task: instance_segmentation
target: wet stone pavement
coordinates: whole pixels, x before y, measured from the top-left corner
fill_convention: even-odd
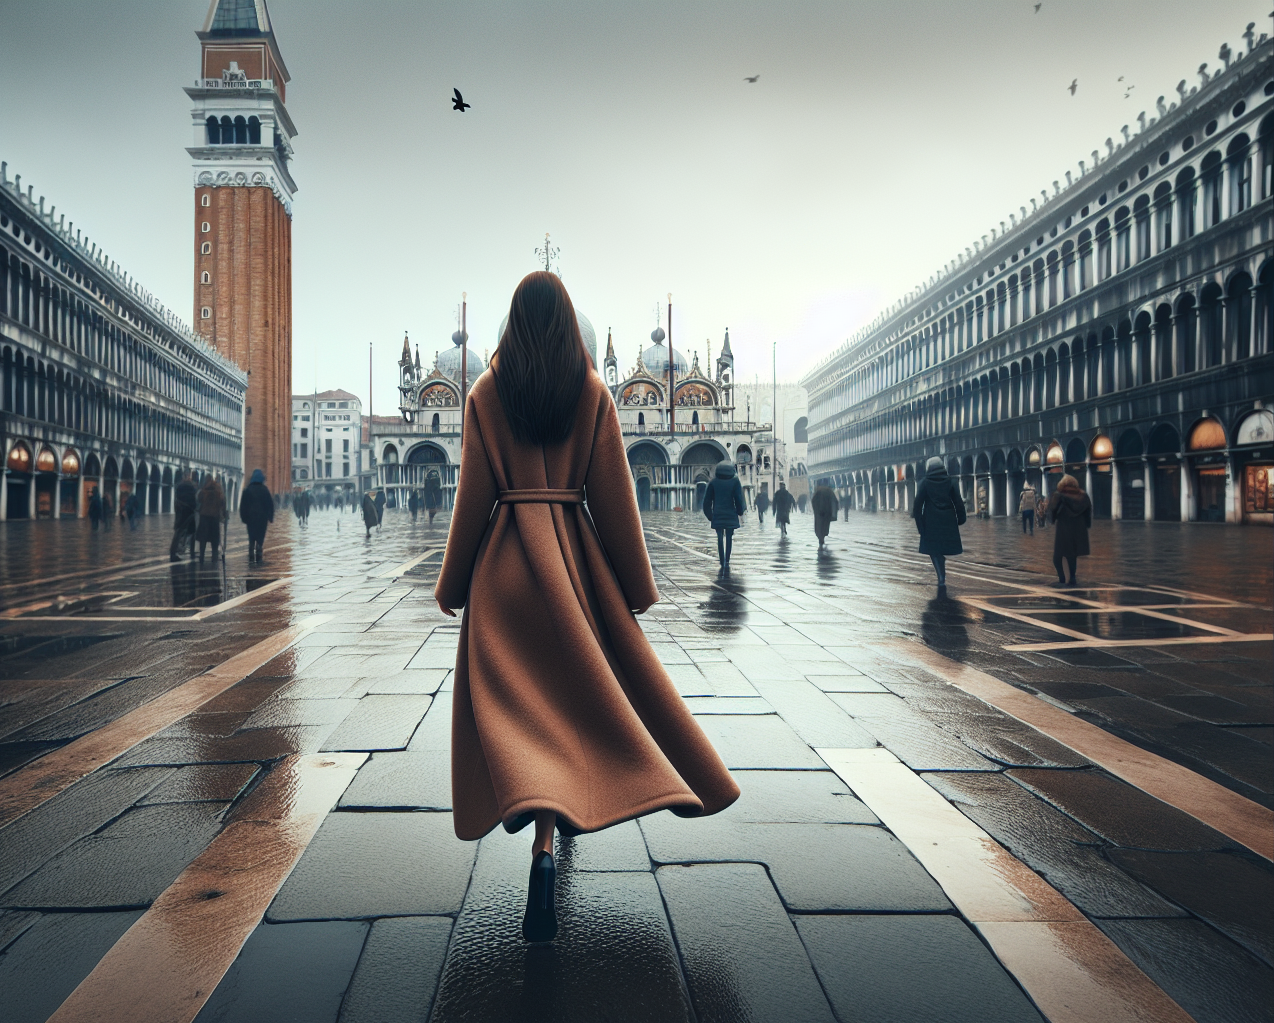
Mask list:
[[[1274,801],[1274,685],[1271,600],[1274,530],[1098,522],[1077,591],[1051,590],[1051,534],[1022,537],[1015,521],[971,521],[942,597],[904,516],[851,514],[818,554],[809,516],[797,516],[789,539],[752,519],[736,536],[732,575],[718,579],[713,538],[700,515],[648,514],[646,535],[663,600],[640,620],[677,687],[738,780],[743,797],[724,814],[697,821],[660,814],[558,844],[560,934],[552,945],[526,946],[519,937],[531,837],[494,832],[477,844],[456,841],[450,821],[449,716],[457,627],[431,600],[447,528],[392,513],[369,540],[355,514],[321,511],[304,528],[282,513],[267,542],[265,565],[248,566],[242,530],[233,529],[226,562],[168,563],[168,518],[92,536],[84,523],[7,523],[0,533],[0,1020],[85,1019],[551,1021],[1005,1021],[1055,1019],[1269,1020],[1274,999],[1274,871],[1261,835]]]

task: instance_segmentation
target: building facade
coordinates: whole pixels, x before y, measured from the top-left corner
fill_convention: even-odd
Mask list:
[[[274,36],[265,0],[213,0],[201,33],[201,76],[185,91],[192,101],[194,193],[194,321],[199,334],[248,373],[249,383],[245,414],[245,463],[249,471],[261,467],[270,488],[279,493],[290,484],[290,406],[292,366],[291,207],[296,186],[288,169],[296,130],[285,107],[288,74]]]
[[[333,493],[338,491],[361,493],[363,473],[362,414],[361,399],[349,392],[338,389],[292,396],[291,485],[293,489],[323,490]]]
[[[242,477],[243,418],[247,375],[213,350],[61,217],[18,179],[8,180],[7,165],[0,163],[0,353],[2,357],[0,519],[84,517],[92,490],[97,487],[118,513],[129,495],[136,492],[144,515],[170,512],[173,486],[183,470],[221,477],[231,500],[236,499]]]
[[[1274,300],[1274,43],[1248,28],[1244,52],[1221,48],[1221,69],[1200,68],[1198,86],[1180,83],[1178,100],[1138,119],[1140,128],[1080,164],[1078,173],[995,231],[817,365],[802,382],[810,393],[809,466],[811,475],[832,476],[840,494],[859,508],[908,509],[927,457],[941,455],[973,508],[995,515],[1014,514],[1025,481],[1051,492],[1064,471],[1075,475],[1091,494],[1098,517],[1179,521],[1274,522],[1274,415],[1274,357],[1271,353]]]
[[[697,510],[716,463],[729,459],[736,464],[748,504],[787,477],[786,446],[774,442],[770,425],[735,416],[734,358],[727,333],[713,371],[703,372],[697,354],[690,364],[680,352],[674,352],[671,382],[663,330],[656,330],[651,347],[639,351],[635,365],[621,376],[612,338],[609,332],[600,371],[616,404],[639,505],[643,510]],[[387,505],[403,507],[411,490],[423,487],[428,476],[436,476],[444,494],[444,507],[451,507],[459,471],[463,403],[460,346],[437,353],[428,373],[405,337],[399,363],[400,420],[386,423],[376,417],[370,428],[377,486],[387,489]],[[577,311],[581,335],[595,367],[597,363],[597,333],[586,316]],[[467,382],[469,386],[486,369],[486,361],[469,350]],[[672,411],[667,400],[670,389],[675,397]]]

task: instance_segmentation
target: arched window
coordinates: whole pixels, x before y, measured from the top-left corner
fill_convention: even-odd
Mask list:
[[[240,115],[234,119],[234,144],[239,145],[246,145],[248,141],[248,132],[247,123],[244,117]]]
[[[431,429],[433,433],[440,433],[440,414],[435,412],[432,416]]]
[[[1137,243],[1136,257],[1138,262],[1145,260],[1152,254],[1151,247],[1150,199],[1145,194],[1136,199],[1133,207],[1136,227]]]
[[[206,121],[207,145],[214,145],[220,144],[221,138],[220,124],[215,117],[209,116]]]
[[[1261,170],[1261,186],[1260,195],[1262,199],[1269,199],[1274,197],[1274,114],[1265,116],[1258,129],[1258,147],[1260,152]]]
[[[1240,272],[1233,277],[1228,286],[1228,300],[1225,305],[1227,321],[1226,330],[1226,346],[1232,360],[1248,358],[1252,353],[1251,335],[1252,293],[1252,280],[1246,272]]]
[[[1092,286],[1093,282],[1092,263],[1092,232],[1086,229],[1080,233],[1078,238],[1077,255],[1078,268],[1077,273],[1079,290],[1082,291]]]
[[[644,412],[639,412],[637,421],[639,426],[645,426],[645,421]]]
[[[201,284],[207,285],[211,283],[211,276],[209,271],[203,271],[201,274]]]
[[[1116,251],[1115,256],[1116,272],[1121,272],[1129,268],[1131,264],[1131,234],[1130,213],[1128,207],[1123,206],[1116,211],[1114,222]]]
[[[1163,182],[1154,190],[1154,200],[1156,224],[1155,233],[1159,252],[1168,248],[1173,244],[1172,230],[1172,188],[1168,182]]]
[[[1201,167],[1202,201],[1204,221],[1202,225],[1204,229],[1212,227],[1219,223],[1222,218],[1222,159],[1219,151],[1213,151],[1204,158]]]
[[[1181,297],[1177,305],[1177,347],[1179,354],[1179,364],[1183,373],[1193,373],[1198,367],[1197,348],[1197,321],[1195,300],[1192,295],[1186,294]]]
[[[248,144],[255,145],[259,145],[261,141],[261,127],[259,119],[255,116],[251,116],[248,120],[247,125],[248,129],[247,138]]]
[[[221,118],[221,144],[233,144],[234,138],[234,123],[228,115]]]
[[[1245,134],[1238,134],[1227,147],[1227,159],[1230,165],[1230,216],[1235,215],[1252,206],[1252,161],[1250,153],[1250,138]]]
[[[808,443],[808,417],[803,416],[798,419],[794,425],[793,432],[794,443]]]
[[[1210,368],[1221,364],[1223,347],[1223,334],[1221,290],[1217,284],[1209,283],[1202,291],[1199,304],[1199,320],[1201,347],[1203,358],[1202,368]]]

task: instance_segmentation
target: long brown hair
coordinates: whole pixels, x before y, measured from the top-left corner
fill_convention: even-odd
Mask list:
[[[581,336],[573,304],[561,280],[550,272],[538,271],[525,276],[512,296],[507,325],[493,360],[496,389],[515,439],[528,443],[543,444],[562,442],[571,432],[590,361]]]

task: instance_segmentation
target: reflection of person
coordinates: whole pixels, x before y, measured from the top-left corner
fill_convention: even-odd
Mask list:
[[[1053,564],[1058,574],[1058,585],[1074,587],[1076,583],[1077,558],[1090,554],[1088,533],[1092,523],[1092,506],[1088,495],[1083,491],[1075,477],[1068,474],[1062,477],[1057,490],[1049,500],[1047,515],[1049,520],[1055,524]],[[1069,581],[1063,573],[1063,559],[1069,570]]]
[[[556,935],[554,833],[593,832],[664,808],[686,817],[718,812],[737,799],[738,787],[683,702],[634,616],[658,601],[615,404],[589,362],[570,299],[557,276],[543,271],[530,274],[518,285],[499,347],[467,398],[461,468],[444,560],[434,593],[443,612],[464,606],[454,678],[452,781],[455,832],[462,840],[477,840],[501,822],[509,832],[536,824],[523,938],[548,941]]]
[[[745,511],[743,492],[735,467],[729,460],[722,460],[716,467],[714,479],[709,482],[704,494],[703,511],[717,534],[718,554],[722,572],[728,575],[733,533],[741,524],[741,517]]]
[[[787,527],[790,523],[790,514],[795,505],[795,500],[787,489],[784,482],[780,482],[773,501],[773,505],[775,522],[780,528],[782,536],[787,536]]]
[[[958,527],[966,522],[967,514],[964,502],[958,488],[948,475],[941,459],[935,456],[930,458],[926,464],[926,475],[917,488],[912,514],[920,534],[919,552],[930,555],[937,575],[939,589],[944,591],[946,584],[945,558],[963,553]]]
[[[213,559],[217,559],[221,538],[222,521],[226,515],[226,504],[223,491],[218,481],[209,474],[197,497],[199,518],[196,537],[199,543],[199,560],[204,560],[207,543],[211,543]]]
[[[834,521],[839,507],[838,499],[828,484],[828,480],[824,479],[819,481],[810,502],[815,517],[814,526],[820,549],[824,547],[826,537],[830,528],[830,522]]]
[[[173,537],[170,546],[170,560],[175,561],[180,560],[179,550],[188,547],[192,556],[196,524],[197,492],[189,471],[183,471],[180,480],[174,489],[173,502],[175,517]]]
[[[263,561],[263,544],[269,524],[274,519],[274,504],[273,499],[265,483],[265,477],[262,469],[255,469],[241,497],[239,512],[241,520],[247,527],[249,543],[249,561],[259,563]]]

